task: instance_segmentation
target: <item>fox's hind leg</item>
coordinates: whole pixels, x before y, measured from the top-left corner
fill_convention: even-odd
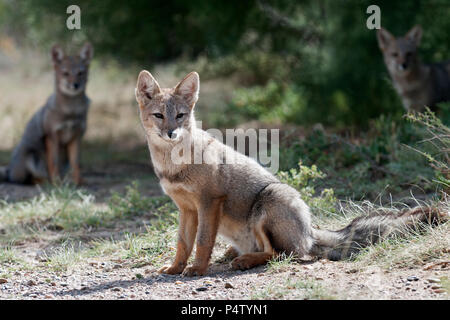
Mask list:
[[[256,241],[256,245],[255,252],[248,253],[236,258],[232,262],[233,269],[248,269],[265,263],[276,255],[281,253],[292,254],[299,258],[309,253],[313,245],[314,240],[312,236],[312,232],[309,209],[306,204],[302,201],[297,191],[285,184],[278,183],[267,186],[264,191],[259,194],[259,198],[255,203],[253,207],[252,216],[256,219],[254,223],[255,227],[254,233]]]
[[[237,257],[232,260],[231,265],[234,270],[244,270],[248,269],[267,263],[270,259],[276,255],[276,253],[272,246],[265,230],[264,229],[264,220],[261,220],[254,229],[254,233],[256,240],[258,248],[262,249],[262,252],[257,252],[247,253]]]
[[[34,184],[39,184],[43,183],[47,178],[48,180],[48,174],[46,166],[45,156],[44,154],[38,155],[40,154],[29,154],[26,159],[26,167],[28,171],[31,175],[31,182]]]
[[[22,184],[27,183],[29,182],[30,174],[29,170],[27,168],[27,163],[29,155],[21,154],[14,157],[13,158],[8,168],[7,172],[8,176],[7,179],[9,182]]]

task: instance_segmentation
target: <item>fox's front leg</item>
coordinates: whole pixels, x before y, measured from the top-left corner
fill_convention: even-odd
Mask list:
[[[72,176],[73,180],[76,185],[80,185],[82,182],[80,171],[79,162],[80,144],[80,140],[78,139],[73,139],[67,146],[67,151],[70,164],[70,165],[72,169]]]
[[[49,176],[51,182],[54,183],[56,179],[59,175],[58,160],[59,162],[58,155],[59,141],[57,135],[50,135],[45,137],[46,153],[46,157],[47,165]]]
[[[198,216],[199,222],[197,238],[196,257],[193,265],[185,269],[183,275],[189,276],[204,275],[207,271],[210,259],[215,242],[218,230],[220,216],[221,214],[223,202],[224,198],[219,198],[210,200],[199,209]]]
[[[182,273],[185,268],[187,264],[188,259],[192,251],[197,231],[197,227],[198,221],[197,212],[192,210],[180,209],[180,214],[177,247],[176,255],[175,260],[171,266],[165,266],[159,270],[160,273],[171,274],[178,274]]]

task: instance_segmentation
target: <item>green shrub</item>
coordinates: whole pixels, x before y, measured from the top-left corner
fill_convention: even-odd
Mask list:
[[[300,194],[302,198],[308,205],[314,213],[323,213],[327,214],[335,212],[336,198],[335,198],[333,189],[326,188],[321,191],[320,196],[316,196],[316,192],[313,182],[318,179],[324,179],[327,175],[317,169],[317,165],[313,165],[310,167],[306,166],[299,162],[299,169],[293,168],[288,171],[280,171],[277,175],[280,180],[281,181],[288,184],[296,189]]]

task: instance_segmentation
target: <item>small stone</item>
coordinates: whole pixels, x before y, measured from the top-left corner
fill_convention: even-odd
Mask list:
[[[36,284],[36,282],[32,280],[29,280],[27,283],[28,286],[35,286]]]
[[[197,291],[206,291],[209,289],[206,287],[200,287],[195,289]]]
[[[430,283],[440,283],[441,281],[440,279],[436,278],[429,278],[426,280]]]
[[[47,299],[51,299],[55,297],[52,295],[45,295],[46,296],[43,298]]]
[[[3,278],[0,278],[0,284],[3,284],[8,282],[8,280]]]
[[[180,285],[183,284],[183,282],[178,280],[179,281],[175,281],[175,285],[176,284]]]
[[[225,283],[225,288],[227,289],[231,289],[235,287],[230,283],[228,282]]]
[[[321,277],[315,277],[315,280],[323,280],[323,278]]]
[[[440,285],[435,285],[431,286],[431,290],[432,288],[433,290],[442,288],[442,286]]]
[[[416,276],[409,276],[407,279],[407,281],[417,281],[420,279]]]
[[[121,288],[115,287],[116,288],[112,288],[112,291],[121,291]]]
[[[444,289],[438,289],[434,290],[434,293],[446,293],[446,290]]]

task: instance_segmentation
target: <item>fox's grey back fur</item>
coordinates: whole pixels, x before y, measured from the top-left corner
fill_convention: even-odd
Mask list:
[[[284,184],[255,161],[223,144],[201,129],[196,128],[193,110],[196,98],[184,98],[177,88],[181,85],[187,90],[191,90],[194,97],[198,96],[199,85],[198,74],[190,73],[175,89],[161,89],[149,72],[143,70],[139,76],[136,92],[136,97],[140,107],[141,122],[145,132],[154,169],[164,191],[172,197],[181,210],[200,211],[202,206],[214,199],[223,199],[223,209],[219,221],[218,232],[230,241],[239,254],[261,252],[268,249],[277,252],[292,253],[299,257],[309,254],[337,259],[348,257],[361,247],[372,243],[396,230],[404,230],[414,225],[416,220],[426,221],[441,214],[433,210],[400,215],[374,215],[355,219],[344,229],[335,232],[316,229],[312,227],[309,209],[296,190],[288,185]],[[209,160],[199,164],[188,163],[174,164],[172,157],[173,151],[183,141],[188,141],[192,158],[196,149],[192,148],[193,144],[201,148],[199,153]],[[258,232],[263,235],[271,244],[262,246],[258,239]],[[176,123],[169,117],[177,117],[182,113],[187,113]],[[174,137],[166,132],[178,132]],[[228,161],[229,157],[233,158],[234,162]]]

